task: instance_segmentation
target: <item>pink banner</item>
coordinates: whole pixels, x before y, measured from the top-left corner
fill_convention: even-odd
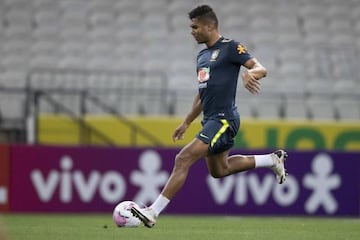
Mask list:
[[[140,204],[150,204],[157,196],[166,182],[172,168],[174,157],[180,149],[117,148],[85,147],[14,146],[11,150],[11,210],[17,212],[110,212],[117,203],[124,200],[133,200]],[[166,213],[207,214],[315,215],[359,216],[360,176],[360,153],[312,152],[290,152],[287,167],[289,174],[286,184],[278,185],[273,174],[269,169],[259,169],[230,176],[223,179],[214,179],[209,175],[204,161],[200,161],[193,166],[184,187],[166,209]],[[240,152],[246,154],[246,150]]]
[[[0,212],[8,211],[9,209],[9,198],[8,194],[9,184],[9,147],[6,145],[0,145]]]

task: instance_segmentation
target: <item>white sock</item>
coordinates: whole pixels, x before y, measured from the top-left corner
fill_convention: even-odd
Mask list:
[[[157,217],[166,207],[170,201],[170,200],[161,194],[160,194],[153,204],[150,207],[154,212],[156,216]]]
[[[273,154],[266,154],[264,155],[254,155],[255,161],[255,167],[272,167],[274,165],[274,161],[272,155]]]

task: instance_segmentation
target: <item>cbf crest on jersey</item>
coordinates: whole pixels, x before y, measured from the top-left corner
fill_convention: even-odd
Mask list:
[[[220,52],[220,49],[217,49],[213,51],[211,56],[210,61],[216,61],[217,58]]]

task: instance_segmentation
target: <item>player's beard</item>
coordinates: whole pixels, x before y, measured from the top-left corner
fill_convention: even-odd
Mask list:
[[[194,38],[198,44],[203,44],[207,42],[205,39],[198,35],[199,36],[194,36]]]

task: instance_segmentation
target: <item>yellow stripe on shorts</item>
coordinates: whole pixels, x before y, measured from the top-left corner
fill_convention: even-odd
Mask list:
[[[229,126],[229,124],[227,120],[225,119],[221,119],[223,120],[219,120],[221,121],[223,125],[219,130],[214,137],[211,142],[211,145],[209,146],[213,147],[222,134],[224,133]]]

